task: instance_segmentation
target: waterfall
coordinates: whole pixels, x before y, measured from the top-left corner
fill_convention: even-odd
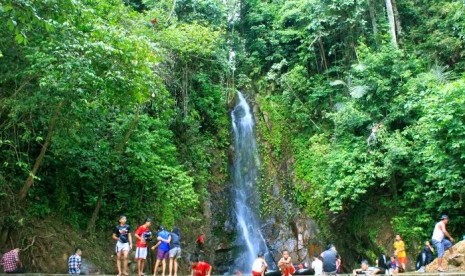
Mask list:
[[[259,175],[258,169],[260,165],[258,155],[254,133],[254,122],[251,110],[242,93],[238,92],[239,102],[232,112],[232,123],[234,134],[234,144],[235,156],[233,164],[233,187],[232,192],[234,207],[234,213],[236,220],[236,245],[238,249],[237,255],[235,259],[234,269],[243,273],[250,273],[252,264],[259,252],[264,253],[269,265],[272,265],[272,259],[261,231],[258,217],[259,205],[259,197],[256,185]]]

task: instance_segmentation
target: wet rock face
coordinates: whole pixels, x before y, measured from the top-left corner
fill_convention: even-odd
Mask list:
[[[310,262],[315,253],[319,253],[321,247],[320,243],[317,239],[317,237],[319,230],[314,221],[305,216],[302,215],[295,218],[291,221],[287,223],[271,223],[271,221],[275,221],[275,219],[270,220],[264,227],[264,233],[267,238],[268,244],[273,254],[273,256],[276,261],[281,258],[281,252],[284,250],[288,250],[292,259],[295,264],[299,263]]]

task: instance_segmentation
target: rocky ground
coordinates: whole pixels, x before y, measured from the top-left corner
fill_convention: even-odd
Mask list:
[[[444,256],[443,263],[443,267],[449,272],[465,272],[465,241],[460,241],[453,246],[450,250],[446,251]],[[438,264],[438,259],[436,259],[426,267],[426,272],[431,272],[429,273],[437,272]]]

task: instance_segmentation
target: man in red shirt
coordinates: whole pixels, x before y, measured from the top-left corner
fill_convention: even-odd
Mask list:
[[[1,259],[1,264],[3,265],[3,269],[5,273],[23,273],[22,265],[19,258],[19,254],[20,248],[16,248],[4,254]]]
[[[193,256],[190,261],[191,263],[191,276],[210,276],[211,274],[212,266],[209,264],[205,262],[199,261],[199,260],[197,256]]]
[[[136,251],[135,258],[137,262],[138,268],[138,276],[142,276],[144,271],[145,261],[147,257],[147,247],[148,243],[152,238],[152,234],[150,230],[150,228],[152,220],[149,218],[147,218],[144,224],[138,227],[134,234],[136,238]]]

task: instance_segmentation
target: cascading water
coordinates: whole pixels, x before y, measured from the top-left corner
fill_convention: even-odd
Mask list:
[[[261,231],[259,221],[257,216],[259,203],[259,199],[256,184],[257,183],[259,162],[258,154],[254,132],[254,122],[250,107],[246,101],[242,93],[238,92],[239,102],[232,112],[232,122],[234,134],[234,142],[235,156],[233,166],[233,194],[234,210],[236,221],[236,232],[237,230],[236,244],[238,248],[237,256],[235,260],[234,269],[243,273],[250,273],[252,264],[259,252],[264,253],[269,265],[273,264],[272,259]]]

